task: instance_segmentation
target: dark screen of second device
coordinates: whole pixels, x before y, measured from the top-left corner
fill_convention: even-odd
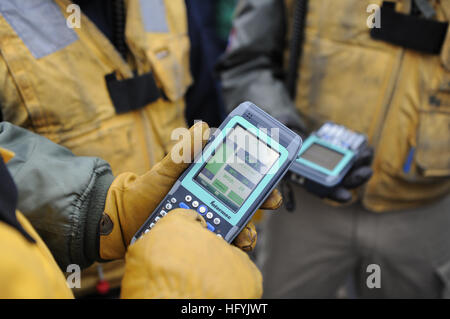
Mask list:
[[[314,143],[300,156],[307,160],[327,169],[331,171],[337,166],[344,156],[343,154],[335,151],[316,143]]]

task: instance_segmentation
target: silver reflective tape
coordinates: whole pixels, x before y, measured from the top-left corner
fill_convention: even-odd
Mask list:
[[[59,6],[52,0],[0,0],[0,13],[10,25],[25,44],[35,58],[41,58],[57,51],[78,40],[78,37],[75,31],[67,26],[66,20]]]
[[[145,30],[146,32],[165,33],[169,32],[167,21],[165,3],[164,5],[164,0],[140,0],[141,12]]]

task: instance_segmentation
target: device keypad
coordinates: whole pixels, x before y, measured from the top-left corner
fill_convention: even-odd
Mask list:
[[[359,133],[353,131],[341,125],[336,124],[328,122],[323,125],[316,134],[320,138],[334,145],[350,149],[354,151],[358,149],[362,145],[365,140],[365,136]]]
[[[196,210],[200,215],[205,217],[206,222],[208,230],[217,234],[218,237],[223,238],[221,231],[217,228],[221,223],[222,218],[212,210],[211,210],[199,200],[194,198],[189,194],[181,198],[180,202],[175,195],[167,197],[165,201],[161,206],[162,209],[149,220],[149,224],[142,234],[146,234],[163,218],[172,210],[177,208],[190,209]]]

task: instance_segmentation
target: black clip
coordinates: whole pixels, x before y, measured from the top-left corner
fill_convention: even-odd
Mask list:
[[[139,109],[149,104],[154,102],[163,96],[163,95],[156,83],[152,72],[136,76],[132,78],[123,80],[117,80],[115,72],[114,72],[105,76],[106,83],[111,99],[113,102],[117,114],[125,113],[130,111]]]

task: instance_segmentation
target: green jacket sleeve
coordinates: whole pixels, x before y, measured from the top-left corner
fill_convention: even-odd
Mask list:
[[[229,112],[243,101],[251,101],[284,123],[294,127],[302,128],[302,123],[293,103],[289,96],[282,79],[283,73],[283,57],[285,46],[286,23],[284,2],[279,0],[242,0],[238,3],[233,24],[233,29],[227,51],[221,59],[218,66],[220,74],[225,102]]]
[[[19,200],[18,209],[27,217],[49,248],[59,265],[64,271],[69,264],[77,264],[81,267],[87,267],[94,261],[99,259],[99,243],[98,226],[103,211],[108,189],[114,179],[109,164],[99,158],[83,157],[76,157],[67,149],[29,131],[3,121],[0,125],[0,147],[13,151],[16,155],[7,165],[16,184],[19,192]]]

